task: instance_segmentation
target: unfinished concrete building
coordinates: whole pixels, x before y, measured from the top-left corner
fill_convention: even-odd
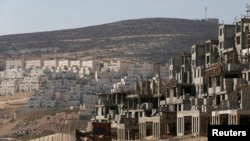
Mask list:
[[[126,140],[143,139],[149,136],[159,139],[162,135],[175,132],[176,115],[177,114],[171,111],[168,111],[166,107],[161,106],[161,101],[166,100],[164,95],[161,92],[161,85],[160,77],[157,75],[151,79],[143,80],[138,78],[134,91],[124,93],[118,92],[106,94],[98,94],[99,98],[99,102],[96,106],[96,115],[92,119],[92,121],[99,122],[111,122],[111,127],[112,133],[116,139],[121,140]]]
[[[134,91],[128,92],[104,94],[99,94],[100,100],[96,107],[96,116],[91,120],[102,122],[111,122],[112,130],[115,137],[119,140],[123,140],[144,139],[149,136],[159,139],[164,135],[171,134],[179,136],[190,134],[197,136],[202,135],[207,135],[207,126],[210,124],[214,125],[229,124],[250,124],[250,97],[249,93],[250,89],[250,70],[249,66],[250,40],[250,34],[249,30],[250,24],[250,19],[245,17],[238,21],[233,25],[219,25],[218,39],[214,40],[208,40],[201,44],[196,44],[191,47],[191,53],[183,53],[177,58],[173,58],[169,60],[169,80],[162,82],[159,76],[148,79],[138,79]]]
[[[229,97],[222,102],[220,110],[212,111],[212,117],[211,124],[219,125],[224,124],[238,125],[239,124],[248,124],[249,126],[250,120],[250,114],[249,99],[250,101],[249,92],[250,88],[249,81],[249,42],[250,42],[249,38],[249,34],[250,18],[242,18],[236,22],[235,29],[235,36],[234,34],[235,42],[235,48],[237,56],[231,53],[231,57],[227,56],[227,61],[223,69],[229,72],[229,70],[235,72],[231,75],[227,75],[227,79],[229,77],[232,79],[227,82],[228,86],[231,80],[232,92],[228,92],[227,95]],[[231,58],[229,62],[229,58]]]
[[[207,135],[207,126],[210,124],[249,124],[250,122],[249,102],[250,98],[248,93],[250,87],[248,81],[250,77],[249,60],[250,35],[248,29],[250,21],[247,19],[243,18],[234,25],[223,25],[219,26],[219,31],[218,40],[209,40],[205,41],[204,45],[192,45],[191,52],[192,79],[196,89],[194,98],[190,97],[191,105],[190,110],[177,111],[177,135],[180,136],[187,134],[200,135]],[[199,64],[199,59],[202,63]],[[205,60],[203,64],[201,61]]]

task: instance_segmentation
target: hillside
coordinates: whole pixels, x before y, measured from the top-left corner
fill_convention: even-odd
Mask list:
[[[10,35],[0,36],[0,56],[4,57],[30,56],[36,57],[45,54],[49,55],[56,54],[68,53],[83,57],[89,56],[102,57],[120,57],[124,58],[128,57],[132,59],[141,59],[156,62],[166,62],[166,60],[182,51],[190,51],[191,45],[199,43],[209,39],[217,39],[218,29],[218,24],[210,23],[205,21],[197,20],[178,19],[170,18],[147,18],[143,19],[129,20],[94,26],[72,29],[53,31]]]

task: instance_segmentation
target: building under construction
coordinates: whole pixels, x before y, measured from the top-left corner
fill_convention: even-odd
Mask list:
[[[92,120],[94,122],[102,122],[111,123],[111,135],[113,139],[120,140],[130,140],[145,139],[150,136],[154,139],[160,139],[172,135],[181,136],[190,134],[196,136],[207,135],[207,125],[212,125],[231,124],[229,125],[250,124],[250,96],[249,92],[250,88],[250,31],[250,18],[244,17],[236,22],[234,25],[220,25],[218,29],[219,31],[218,39],[208,40],[201,44],[192,45],[190,53],[181,53],[178,58],[173,58],[169,60],[169,80],[163,82],[158,75],[149,79],[140,79],[138,78],[133,91],[125,92],[102,93],[98,95],[100,100],[96,106],[96,113]]]

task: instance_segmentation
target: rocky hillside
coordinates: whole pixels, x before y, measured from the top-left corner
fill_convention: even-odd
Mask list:
[[[217,39],[218,29],[219,25],[205,21],[167,18],[147,18],[143,19],[129,20],[94,26],[72,29],[53,31],[22,34],[0,36],[0,56],[8,57],[29,56],[37,56],[45,54],[60,54],[64,53],[84,57],[88,56],[103,57],[116,57],[136,59],[141,59],[156,62],[164,62],[171,57],[175,56],[182,51],[190,51],[191,45],[204,42],[205,40],[212,39]]]

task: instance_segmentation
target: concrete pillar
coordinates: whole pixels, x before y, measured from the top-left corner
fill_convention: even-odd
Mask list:
[[[195,133],[197,133],[198,129],[198,119],[199,118],[195,117]]]
[[[154,125],[155,135],[153,136],[157,137],[157,123],[154,123]]]
[[[181,119],[182,125],[181,123],[182,127],[182,133],[184,133],[184,117],[182,117]]]
[[[160,122],[157,124],[159,125],[158,128],[158,137],[162,136],[161,135],[161,129],[160,131],[161,127]]]
[[[152,134],[155,138],[155,123],[153,123],[152,128]]]
[[[141,123],[141,137],[143,137],[143,133],[144,135],[143,131],[144,133],[143,129],[144,131],[143,127],[143,123]]]
[[[214,125],[217,125],[217,118],[218,117],[214,116]]]
[[[236,125],[239,125],[240,116],[236,115],[235,114],[236,118]]]
[[[182,129],[183,127],[182,120],[182,116],[180,119],[180,131],[181,135],[183,133]]]
[[[219,117],[220,116],[216,115],[216,125],[219,125]]]
[[[128,132],[128,140],[130,140],[130,130],[126,131]]]
[[[140,124],[140,130],[141,128],[140,133],[142,137],[143,134],[143,126],[141,122]]]
[[[228,118],[228,125],[232,125],[232,117],[229,113]]]
[[[177,116],[177,135],[178,135],[180,127],[178,126],[180,126],[179,119]]]
[[[160,123],[158,123],[159,127],[158,125],[158,137],[162,136],[161,135],[161,129],[160,131],[161,127]]]
[[[218,116],[218,125],[220,125],[221,124],[220,117],[218,114],[217,118]]]
[[[192,117],[194,118],[194,133],[196,133],[197,129],[197,122],[196,117]]]
[[[238,116],[234,115],[234,125],[238,124],[237,123],[237,117]]]
[[[120,135],[119,133],[119,129],[117,129],[117,140],[121,139],[120,138],[119,134]]]
[[[155,123],[156,127],[156,136],[154,137],[158,137],[158,131],[159,133],[158,126],[159,126],[158,123]]]
[[[238,123],[238,116],[236,115],[234,115],[234,125],[237,125]]]
[[[193,127],[193,133],[197,132],[196,131],[196,118],[194,117],[192,117],[193,121],[193,125],[194,129]]]
[[[195,117],[195,133],[197,133],[198,129],[198,117]]]
[[[214,121],[214,125],[217,125],[217,121],[215,120],[217,120],[216,116],[213,117]]]
[[[126,140],[126,133],[125,129],[122,129],[123,135],[123,139]]]
[[[211,116],[211,125],[213,125],[213,116]]]
[[[197,120],[197,130],[198,128],[197,133],[200,134],[200,117],[198,115]]]
[[[119,139],[122,139],[122,134],[121,129],[117,129],[119,130]]]
[[[184,135],[184,117],[181,117],[177,118],[177,136],[181,136]]]
[[[120,130],[121,136],[121,140],[123,140],[123,133],[121,128]]]
[[[169,131],[169,123],[166,123],[166,132],[168,135]]]
[[[181,132],[182,128],[182,125],[181,118],[178,118],[179,120],[178,124],[179,122],[179,135],[182,131]]]
[[[154,123],[154,128],[155,132],[154,137],[158,137],[157,136],[158,132],[157,134],[158,130],[157,123]]]
[[[140,123],[139,131],[141,135],[141,136],[143,139],[146,135],[146,123]]]
[[[123,140],[123,134],[122,129],[118,129],[120,130],[120,139]]]
[[[235,125],[235,115],[231,115],[231,124],[234,125]]]

